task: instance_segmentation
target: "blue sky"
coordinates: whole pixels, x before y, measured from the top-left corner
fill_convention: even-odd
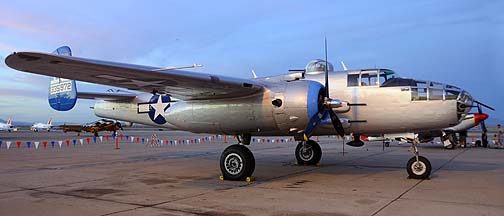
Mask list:
[[[494,117],[504,120],[504,76],[497,65],[504,56],[504,18],[500,9],[504,8],[504,1],[468,1],[452,0],[398,1],[180,1],[3,1],[0,10],[0,59],[4,58],[13,51],[24,50],[50,52],[62,45],[70,45],[75,56],[155,66],[178,66],[196,63],[204,65],[196,71],[236,77],[250,77],[253,68],[260,77],[285,73],[288,69],[303,68],[309,60],[323,57],[323,37],[327,36],[329,43],[329,60],[335,64],[343,59],[349,68],[366,68],[381,67],[390,68],[405,77],[433,80],[457,85],[467,90],[476,98],[495,107],[497,112],[488,112]],[[47,92],[48,78],[19,72],[7,68],[2,60],[0,64],[0,118],[6,119],[10,116],[20,121],[45,122],[49,116],[57,121],[88,122],[97,118],[89,108],[93,102],[80,100],[74,110],[67,112],[58,112],[51,110],[47,102]],[[105,91],[107,87],[79,82],[78,89],[84,91]]]

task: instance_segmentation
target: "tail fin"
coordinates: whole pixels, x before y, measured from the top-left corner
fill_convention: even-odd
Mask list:
[[[49,118],[47,124],[47,125],[51,126],[52,120],[52,118]]]
[[[9,127],[10,126],[12,125],[12,119],[10,116],[6,123]]]
[[[50,82],[48,100],[51,107],[56,110],[61,111],[67,111],[71,109],[75,106],[77,98],[77,90],[75,80],[70,80],[62,78],[53,77]],[[68,56],[72,56],[71,49],[67,46],[62,46],[54,51],[53,54]]]

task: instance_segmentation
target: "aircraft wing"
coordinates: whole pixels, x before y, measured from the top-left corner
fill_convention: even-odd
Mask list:
[[[156,92],[168,94],[176,98],[184,100],[214,99],[236,97],[250,95],[263,90],[261,85],[252,80],[213,75],[180,70],[164,70],[161,68],[96,60],[67,56],[53,54],[33,52],[16,52],[5,58],[5,63],[10,67],[14,69],[31,73],[82,81],[125,88],[150,93]]]
[[[119,100],[129,100],[134,99],[137,95],[130,93],[116,93],[102,92],[104,93],[98,92],[78,92],[77,95],[78,98],[85,99],[98,99],[110,101]]]

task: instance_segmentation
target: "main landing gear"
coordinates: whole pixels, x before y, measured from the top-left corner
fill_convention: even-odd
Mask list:
[[[321,158],[322,154],[322,152],[319,144],[316,142],[312,140],[307,140],[309,141],[300,141],[296,148],[295,153],[296,158],[299,165],[314,165],[318,164]]]
[[[221,156],[220,161],[220,167],[222,174],[222,179],[227,180],[232,180],[237,181],[250,179],[255,169],[255,159],[252,152],[244,145],[249,145],[251,137],[250,135],[240,135],[236,137],[238,138],[239,144],[235,144],[230,146],[224,150]]]
[[[419,143],[417,138],[416,138],[411,142],[412,144],[411,150],[414,154],[414,155],[408,162],[406,167],[409,178],[416,179],[425,179],[429,178],[431,171],[432,167],[429,160],[426,158],[422,156],[420,156],[418,151],[417,144]]]

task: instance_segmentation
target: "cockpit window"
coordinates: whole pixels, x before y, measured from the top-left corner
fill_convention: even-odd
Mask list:
[[[415,85],[411,87],[411,95],[412,101],[420,101],[427,100],[428,98],[428,93],[427,82],[423,81],[414,81],[415,83]]]
[[[361,86],[376,86],[377,84],[377,74],[375,73],[371,73],[367,74],[367,73],[365,74],[361,74]]]
[[[399,78],[391,78],[384,82],[381,86],[384,87],[388,87],[405,86],[416,86],[416,84],[415,80],[411,79]]]
[[[430,82],[429,87],[429,100],[443,100],[443,95],[444,85],[440,83],[434,82]]]
[[[347,86],[350,87],[360,86],[359,85],[359,74],[348,74],[347,82]]]
[[[445,90],[445,100],[456,100],[458,97],[461,91],[461,89],[457,87],[450,85],[446,85]]]

